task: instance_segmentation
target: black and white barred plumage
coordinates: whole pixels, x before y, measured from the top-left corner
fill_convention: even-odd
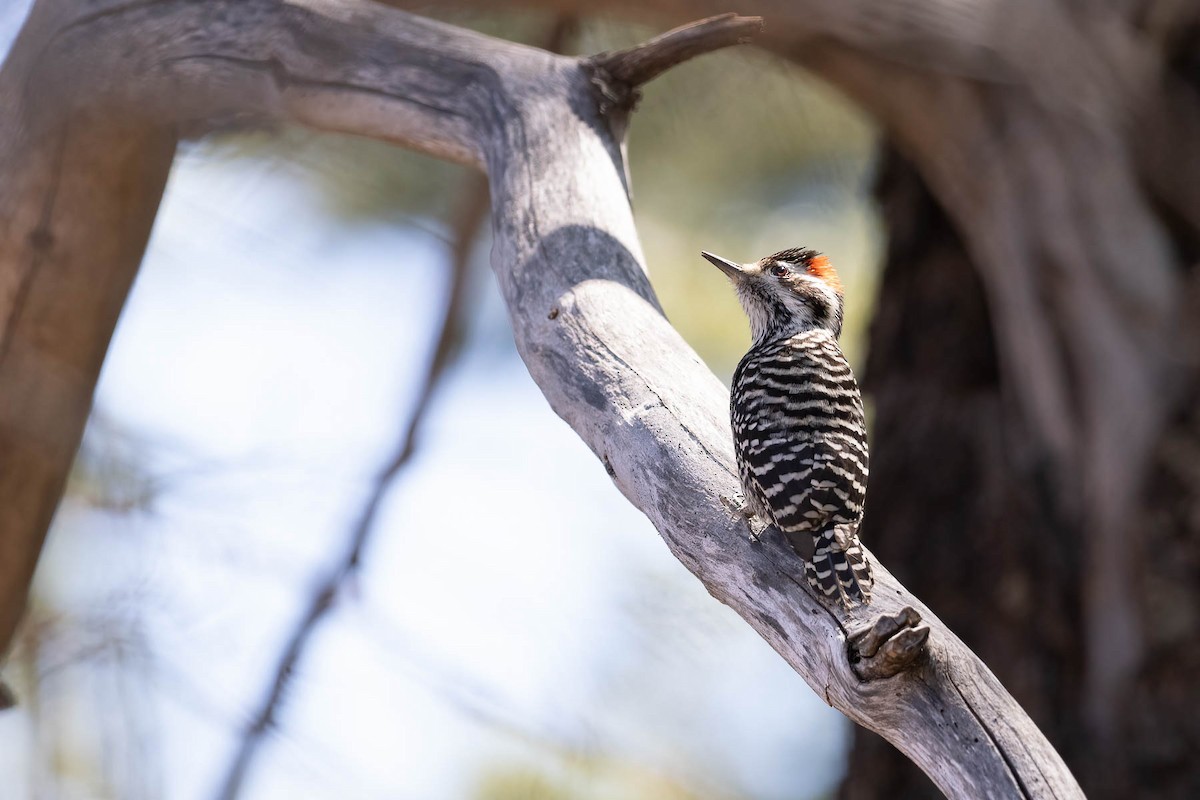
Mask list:
[[[870,602],[871,571],[856,537],[862,519],[868,471],[866,428],[859,388],[837,342],[841,330],[843,306],[840,283],[826,258],[810,250],[792,249],[777,253],[754,264],[738,265],[707,253],[703,254],[729,276],[750,319],[754,343],[735,371],[731,393],[731,416],[736,454],[748,510],[764,525],[777,526],[803,561],[809,583],[825,598],[843,603]]]

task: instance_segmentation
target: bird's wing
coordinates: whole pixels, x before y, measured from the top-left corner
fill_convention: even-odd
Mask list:
[[[857,524],[861,518],[865,496],[867,469],[864,449],[853,434],[827,434],[800,438],[795,433],[761,440],[759,448],[748,448],[746,455],[752,478],[769,508],[774,523],[784,532],[821,531],[831,524]]]

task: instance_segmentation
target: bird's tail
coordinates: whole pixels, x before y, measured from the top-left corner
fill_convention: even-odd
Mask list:
[[[857,540],[852,538],[843,549],[837,549],[830,539],[820,537],[815,551],[811,559],[805,562],[805,570],[808,581],[818,592],[831,601],[838,601],[848,606],[856,603],[868,604],[873,583],[870,567]]]

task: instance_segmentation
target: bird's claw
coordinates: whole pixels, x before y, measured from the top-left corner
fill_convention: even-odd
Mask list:
[[[781,531],[776,525],[768,523],[759,523],[757,516],[750,522],[750,540],[756,543],[760,543],[765,535],[769,534],[774,535],[780,535]]]
[[[731,497],[721,494],[719,498],[721,502],[729,512],[732,520],[747,522],[749,530],[748,538],[751,543],[760,543],[762,535],[772,526],[762,522],[758,516],[750,507],[743,497],[737,496]]]
[[[751,519],[755,514],[750,509],[742,496],[736,496],[731,497],[721,494],[719,498],[722,504],[730,513],[732,518],[737,519]]]

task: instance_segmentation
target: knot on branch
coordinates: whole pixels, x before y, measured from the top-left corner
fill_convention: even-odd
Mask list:
[[[615,109],[631,112],[635,109],[642,96],[640,90],[628,83],[618,80],[602,65],[589,61],[584,64],[589,74],[589,78],[598,95],[598,107],[601,114],[606,116]]]
[[[632,48],[601,53],[584,60],[583,65],[600,94],[600,112],[606,114],[614,108],[631,111],[641,97],[638,88],[672,67],[697,56],[730,46],[749,42],[762,28],[762,18],[740,16],[734,13],[726,13],[681,26]]]
[[[884,615],[878,618],[873,625],[850,635],[848,643],[849,660],[856,675],[864,681],[877,680],[894,676],[913,667],[924,653],[930,630],[927,625],[920,625],[921,617],[915,609],[907,606],[893,615]]]

